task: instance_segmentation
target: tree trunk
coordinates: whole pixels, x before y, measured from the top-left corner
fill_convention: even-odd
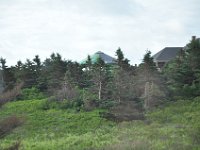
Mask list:
[[[99,100],[101,100],[101,96],[102,84],[103,83],[99,82],[99,93],[98,91]]]
[[[145,87],[145,95],[144,108],[147,110],[149,107],[150,91],[150,83],[148,82],[146,82]]]

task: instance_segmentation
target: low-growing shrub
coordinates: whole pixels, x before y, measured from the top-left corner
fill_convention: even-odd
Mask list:
[[[75,108],[76,110],[80,110],[82,108],[83,104],[83,103],[81,99],[73,100],[67,100],[65,99],[61,101],[57,101],[56,98],[57,97],[52,96],[42,102],[41,106],[39,107],[44,110],[53,109],[70,109]]]
[[[41,104],[40,108],[43,110],[46,110],[58,108],[58,105],[56,101],[50,99],[54,99],[52,98],[54,97],[50,97],[49,99],[45,99]]]
[[[93,110],[99,106],[99,102],[96,100],[92,99],[90,100],[85,100],[84,103],[84,110],[89,111]]]
[[[111,108],[112,107],[116,105],[117,104],[119,103],[113,100],[104,100],[100,102],[99,103],[99,107],[105,109]]]
[[[17,98],[20,100],[24,100],[39,99],[44,99],[45,97],[46,96],[35,87],[31,87],[33,88],[28,88],[22,89],[20,96]]]

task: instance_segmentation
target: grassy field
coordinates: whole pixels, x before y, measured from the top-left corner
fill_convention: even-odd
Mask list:
[[[11,102],[5,105],[0,111],[0,119],[6,118],[7,116],[14,115],[21,117],[25,120],[24,125],[16,129],[9,135],[0,141],[0,149],[8,146],[16,141],[21,141],[21,149],[24,150],[82,150],[91,150],[96,149],[103,150],[130,150],[134,149],[139,150],[145,150],[149,149],[156,150],[189,150],[193,149],[195,150],[200,149],[200,97],[190,101],[188,100],[182,100],[168,104],[163,108],[157,109],[152,112],[146,114],[146,121],[137,121],[116,123],[100,118],[98,113],[103,110],[97,110],[89,112],[77,112],[73,110],[50,109],[46,110],[41,109],[41,106],[44,100],[35,100]]]

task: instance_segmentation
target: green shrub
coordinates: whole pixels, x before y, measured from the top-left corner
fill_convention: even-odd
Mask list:
[[[105,101],[102,101],[99,103],[99,107],[104,109],[108,109],[116,105],[117,103],[118,105],[118,102],[111,100],[103,100]]]
[[[81,99],[73,100],[67,100],[65,99],[61,101],[58,101],[55,96],[52,96],[42,102],[41,106],[39,107],[44,110],[53,109],[71,109],[75,108],[76,110],[80,110],[83,105],[83,103]]]
[[[49,99],[45,99],[41,104],[40,108],[43,110],[46,110],[58,108],[58,105],[56,101],[50,101]]]
[[[94,109],[98,107],[99,105],[99,103],[97,95],[91,94],[93,93],[86,91],[88,90],[82,90],[81,93],[82,97],[81,98],[83,102],[83,108],[87,111],[93,110]]]
[[[20,100],[24,100],[39,99],[44,99],[45,97],[46,96],[35,87],[31,87],[33,88],[28,88],[22,89],[20,96],[17,98]]]
[[[82,106],[82,101],[79,101],[79,99],[77,100],[64,100],[58,103],[58,107],[61,109],[73,109],[73,108],[77,110],[81,110],[80,109]]]

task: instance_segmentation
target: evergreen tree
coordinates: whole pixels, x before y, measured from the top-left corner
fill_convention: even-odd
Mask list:
[[[21,61],[17,61],[17,64],[15,66],[13,70],[14,77],[16,81],[17,82],[21,82],[22,78],[23,70],[22,65],[23,67],[23,63]]]
[[[24,64],[20,61],[18,61],[16,66],[12,68],[16,82],[20,83],[22,82],[24,83],[24,87],[25,87],[29,88],[35,85],[36,85],[36,74],[34,64],[31,60],[27,59],[25,63]]]
[[[14,86],[14,81],[15,83],[14,77],[12,69],[13,70],[12,66],[10,69],[7,65],[6,67],[6,59],[0,58],[0,61],[1,65],[0,69],[2,73],[2,78],[0,80],[2,81],[4,89],[4,91],[6,91],[13,88]]]
[[[70,61],[67,61],[66,64],[66,72],[71,81],[71,82],[73,85],[81,88],[84,87],[84,80],[82,67],[79,63]]]
[[[92,65],[92,61],[90,55],[88,55],[86,62],[86,69],[89,70],[91,69]]]
[[[179,54],[179,55],[176,59],[171,61],[167,65],[164,69],[164,73],[169,82],[169,86],[175,95],[180,96],[192,97],[200,95],[200,65],[199,67],[200,59],[200,40],[195,38],[193,38]]]
[[[138,70],[138,75],[141,77],[139,78],[145,82],[150,82],[152,81],[154,76],[157,71],[156,66],[153,60],[153,56],[152,58],[151,53],[150,51],[147,51],[146,54],[145,54],[141,64],[139,65]]]
[[[43,87],[42,78],[41,77],[42,65],[41,61],[39,57],[39,55],[36,55],[34,59],[33,60],[34,69],[35,75],[35,83],[36,81],[35,86],[36,84],[37,88],[42,89]]]
[[[99,56],[97,60],[94,64],[92,68],[92,77],[93,87],[92,87],[93,89],[98,91],[98,99],[101,100],[102,98],[102,91],[105,86],[104,83],[105,85],[106,74],[105,63]]]
[[[41,74],[41,78],[40,80],[43,84],[43,90],[48,89],[52,92],[54,92],[62,87],[61,85],[62,85],[64,78],[64,77],[66,70],[66,61],[62,60],[62,59],[61,55],[57,53],[58,54],[52,53],[50,57],[51,58],[48,58],[44,61]]]
[[[186,55],[191,68],[192,68],[193,71],[197,71],[195,70],[200,69],[200,64],[199,66],[200,62],[200,39],[196,39],[196,37],[195,37],[189,42],[191,43],[187,44],[186,49]]]
[[[124,60],[124,55],[120,47],[116,50],[116,56],[118,57],[117,60],[118,65],[120,65]]]
[[[84,68],[83,76],[82,81],[83,79],[83,87],[85,88],[89,88],[92,84],[92,65],[93,67],[92,61],[90,55],[88,55],[86,62],[83,66],[82,64],[82,68]]]
[[[139,89],[138,96],[143,97],[144,97],[144,108],[147,109],[148,109],[160,104],[161,103],[163,99],[165,99],[168,93],[167,87],[166,86],[166,82],[161,74],[162,73],[159,73],[153,60],[153,58],[150,51],[147,51],[145,55],[144,56],[142,63],[139,66],[137,70],[137,77],[136,75],[137,81],[137,89]]]
[[[118,48],[116,51],[117,61],[118,66],[124,69],[125,70],[129,70],[130,68],[129,60],[126,58],[124,58],[124,55],[121,49],[122,48]]]
[[[113,69],[113,87],[112,85],[113,91],[113,98],[119,102],[120,102],[123,100],[132,100],[135,98],[134,79],[134,70],[129,63],[129,60],[126,58],[124,58],[124,55],[121,49],[120,48],[116,50],[117,62],[117,67],[116,65]]]

